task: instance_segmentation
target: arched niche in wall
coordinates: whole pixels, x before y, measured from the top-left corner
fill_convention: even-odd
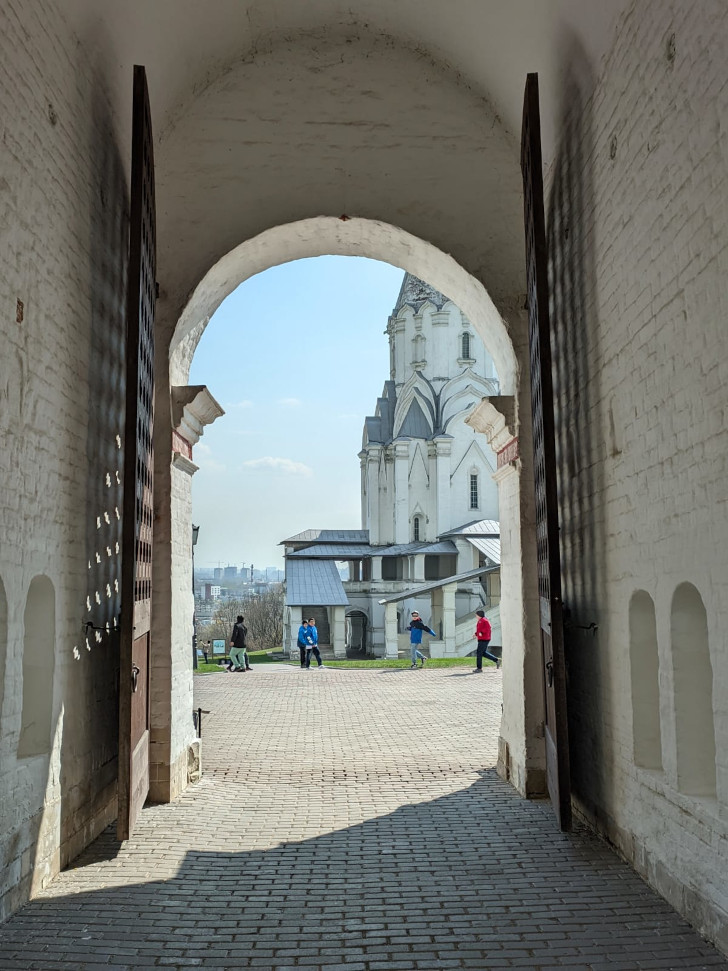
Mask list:
[[[703,796],[716,796],[716,754],[713,701],[713,672],[710,658],[706,612],[700,593],[691,583],[682,583],[676,589],[672,598],[671,621],[671,635],[676,731],[678,788],[684,793]]]
[[[51,739],[54,673],[55,669],[55,595],[53,585],[47,577],[37,576],[31,582],[27,597],[24,618],[22,710],[21,728],[17,755],[19,759],[48,754],[50,750]]]
[[[662,761],[658,648],[657,641],[655,607],[651,597],[645,590],[637,590],[632,596],[629,607],[630,665],[631,673],[631,688],[633,723],[633,749],[635,765],[651,769],[662,769]]]
[[[3,583],[0,578],[0,725],[3,712],[5,689],[5,676],[7,656],[7,600]]]

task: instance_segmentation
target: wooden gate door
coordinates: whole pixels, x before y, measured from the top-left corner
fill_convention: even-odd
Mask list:
[[[528,304],[538,570],[543,674],[545,697],[545,731],[548,791],[562,830],[569,830],[572,823],[562,617],[560,560],[549,311],[538,84],[538,74],[528,74],[524,98],[521,150],[521,165],[523,178]]]
[[[156,291],[156,266],[154,169],[151,121],[145,69],[135,65],[134,74],[127,320],[126,424],[125,429],[120,669],[119,711],[120,715],[117,838],[127,840],[149,792],[149,704],[153,498],[154,326]]]

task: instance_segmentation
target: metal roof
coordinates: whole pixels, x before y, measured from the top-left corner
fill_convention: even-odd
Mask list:
[[[434,581],[431,581],[409,589],[409,590],[388,596],[378,600],[379,604],[383,604],[405,600],[430,591],[451,583],[458,582],[464,582],[490,572],[494,572],[499,567],[480,567],[480,568]]]
[[[367,544],[350,544],[322,543],[309,545],[288,554],[287,559],[325,558],[341,560],[367,558],[374,556],[389,557],[419,554],[457,554],[457,548],[451,540],[444,540],[431,543],[423,542],[416,542],[404,544],[376,546],[371,546]]]
[[[442,537],[455,536],[460,536],[469,537],[475,535],[493,537],[500,537],[500,525],[498,521],[488,520],[478,520],[463,525],[447,531],[441,534]]]
[[[466,536],[467,541],[495,563],[500,565],[501,561],[501,551],[500,538],[490,538]]]
[[[288,558],[286,562],[286,590],[285,603],[290,606],[324,606],[349,605],[349,601],[344,590],[340,576],[333,560],[321,559],[295,560]]]
[[[318,558],[325,558],[346,560],[367,557],[372,554],[372,548],[367,544],[326,544],[322,543],[311,545],[287,554],[287,559]]]
[[[296,543],[348,543],[367,544],[369,540],[369,534],[367,530],[343,530],[321,529],[309,529],[281,541],[278,545],[290,545]]]
[[[381,547],[372,547],[372,555],[376,555],[386,557],[417,554],[455,554],[458,552],[455,544],[449,540],[445,540],[432,543],[418,542]]]
[[[494,563],[501,564],[500,525],[498,521],[490,520],[480,520],[471,522],[442,534],[443,537],[460,537],[467,540],[473,546],[486,556]]]

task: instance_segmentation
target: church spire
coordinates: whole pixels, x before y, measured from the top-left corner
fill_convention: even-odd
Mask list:
[[[406,271],[395,306],[392,312],[392,316],[396,316],[404,305],[409,305],[417,313],[424,302],[431,301],[439,310],[449,299],[433,287]]]

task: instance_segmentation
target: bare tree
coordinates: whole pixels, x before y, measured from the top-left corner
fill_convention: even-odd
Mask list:
[[[246,602],[245,622],[249,632],[248,640],[251,647],[262,649],[281,647],[283,636],[283,588],[280,583],[270,587],[263,593],[256,595]]]
[[[197,626],[198,644],[218,639],[224,640],[227,652],[231,632],[238,615],[243,615],[248,632],[247,644],[249,649],[264,649],[281,647],[283,637],[283,584],[277,584],[262,593],[247,599],[235,599],[220,601],[215,610],[210,624]]]
[[[197,633],[198,644],[218,639],[224,640],[227,651],[232,630],[238,615],[245,615],[248,601],[237,599],[221,600],[216,607],[210,625],[199,625]]]

